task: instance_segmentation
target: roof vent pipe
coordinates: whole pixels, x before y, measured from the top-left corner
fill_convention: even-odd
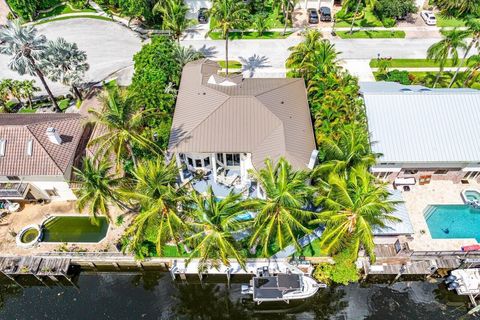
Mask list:
[[[56,129],[52,127],[50,127],[46,129],[46,134],[50,141],[51,142],[55,144],[60,145],[62,144],[62,140]]]
[[[319,151],[317,150],[313,150],[311,154],[310,160],[308,165],[308,169],[312,170],[315,166],[316,165]]]

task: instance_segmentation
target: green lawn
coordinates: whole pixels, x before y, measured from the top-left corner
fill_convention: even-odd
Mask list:
[[[356,19],[354,23],[354,26],[361,27],[383,27],[383,23],[375,16],[370,7],[367,7],[365,10],[364,17],[361,19]],[[352,21],[350,20],[339,20],[339,21],[335,23],[335,27],[351,27]]]
[[[35,113],[36,111],[36,109],[27,107],[23,107],[17,112],[20,113]]]
[[[432,60],[422,59],[391,59],[390,62],[391,68],[418,68],[437,67],[440,65]],[[370,62],[370,67],[374,68],[378,67],[378,60],[373,58]],[[449,59],[446,63],[445,67],[452,67],[457,66],[453,64],[451,59]]]
[[[68,4],[62,4],[51,11],[43,13],[40,13],[37,18],[37,20],[39,19],[51,17],[63,14],[75,13],[84,12],[95,12],[94,8],[89,7],[84,9],[75,9],[71,8]]]
[[[292,34],[292,32],[288,32],[284,35],[282,35],[282,32],[273,32],[267,31],[269,32],[265,32],[261,37],[257,32],[233,32],[229,33],[229,39],[233,40],[238,39],[246,39],[244,40],[251,39],[283,39],[287,37]],[[221,35],[221,32],[213,31],[215,32],[210,33],[210,37],[214,40],[219,40],[223,39]]]
[[[35,25],[39,25],[51,22],[58,21],[73,19],[85,18],[90,19],[94,19],[108,21],[112,22],[112,19],[111,19],[107,17],[94,15],[90,15],[86,14],[88,15],[67,16],[63,17],[53,18],[49,20],[41,21],[33,24]]]
[[[318,257],[329,256],[326,252],[321,250],[319,245],[320,241],[318,238],[311,243],[307,246],[296,252],[295,255],[296,257],[300,256],[311,257]]]
[[[403,31],[382,31],[377,30],[373,31],[355,31],[351,34],[347,31],[338,31],[336,32],[339,37],[343,39],[362,39],[367,38],[371,39],[382,38],[405,38],[405,32]]]
[[[62,112],[64,111],[69,107],[70,103],[70,99],[66,98],[65,99],[61,99],[63,100],[58,101],[58,105],[59,107]]]
[[[238,61],[234,60],[229,60],[228,65],[229,69],[238,69],[242,68],[242,64]],[[217,61],[222,68],[226,68],[226,61],[222,60],[221,61]]]
[[[182,249],[179,253],[176,246],[172,245],[165,245],[163,248],[163,257],[188,257],[189,255],[183,250]]]
[[[436,14],[437,24],[438,27],[461,27],[465,26],[465,21],[463,20],[451,17],[447,17],[443,15],[439,14]]]

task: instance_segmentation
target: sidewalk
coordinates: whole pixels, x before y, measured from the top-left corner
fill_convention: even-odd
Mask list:
[[[421,68],[415,67],[389,67],[388,70],[397,70],[401,71],[418,72],[437,72],[440,70],[439,67],[419,67]],[[442,70],[445,72],[455,72],[457,69],[457,67],[446,67]],[[464,72],[468,70],[470,68],[466,67],[462,67],[459,71]],[[372,72],[377,72],[379,68],[371,68]]]

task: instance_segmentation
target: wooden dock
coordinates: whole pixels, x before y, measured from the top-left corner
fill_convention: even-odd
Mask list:
[[[56,282],[58,281],[58,278],[64,278],[71,282],[68,273],[70,266],[70,259],[64,258],[56,258],[31,256],[13,257],[0,257],[0,274],[2,274],[20,286],[16,278],[17,276],[26,275],[31,275],[38,279],[41,282],[45,284],[42,277],[47,277]]]

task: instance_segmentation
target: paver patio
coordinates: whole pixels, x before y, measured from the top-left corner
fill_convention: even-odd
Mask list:
[[[450,181],[432,181],[430,184],[421,186],[417,185],[411,187],[411,191],[408,192],[402,191],[402,193],[415,233],[411,242],[409,242],[409,247],[415,251],[460,251],[462,246],[467,245],[477,244],[476,239],[432,239],[431,235],[424,216],[424,211],[428,205],[443,204],[464,204],[460,193],[467,188],[471,188],[480,190],[480,184],[470,182],[470,184],[455,184]]]

